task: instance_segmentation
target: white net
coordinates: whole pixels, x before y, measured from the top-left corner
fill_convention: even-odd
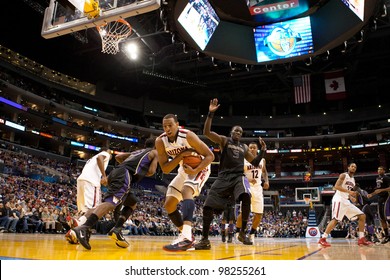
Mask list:
[[[130,35],[132,30],[130,24],[126,21],[122,19],[108,23],[97,27],[102,40],[102,52],[109,54],[115,54],[120,51],[119,47],[119,43]]]

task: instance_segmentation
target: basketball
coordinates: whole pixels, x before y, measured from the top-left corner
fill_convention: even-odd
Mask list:
[[[183,157],[183,164],[186,164],[193,168],[195,168],[201,163],[202,159],[200,156],[196,156],[193,155],[189,156]]]
[[[99,17],[101,13],[101,10],[99,6],[99,1],[95,0],[86,0],[84,6],[84,14],[88,17],[86,18],[91,19]]]

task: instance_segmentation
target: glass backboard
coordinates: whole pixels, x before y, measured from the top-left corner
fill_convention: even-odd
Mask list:
[[[126,18],[137,15],[146,13],[161,8],[160,0],[99,0],[99,8],[101,9],[101,13],[99,17],[92,19],[88,19],[80,9],[83,5],[84,0],[63,0],[59,1],[55,0],[51,0],[48,8],[46,8],[41,33],[42,36],[47,39],[56,37],[82,30],[102,25],[102,24],[117,20],[121,18]]]
[[[318,187],[303,187],[301,188],[296,188],[295,191],[295,198],[296,202],[305,202],[305,197],[310,197],[311,201],[314,202],[320,202],[321,197],[320,196],[320,192]]]

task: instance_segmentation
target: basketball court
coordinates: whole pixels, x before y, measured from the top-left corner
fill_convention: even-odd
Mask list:
[[[170,260],[390,260],[390,244],[380,245],[375,245],[368,247],[358,247],[356,239],[332,238],[327,239],[333,246],[329,248],[323,248],[317,244],[319,238],[256,238],[253,246],[243,245],[239,242],[223,243],[219,237],[210,237],[212,245],[211,250],[198,251],[168,252],[162,250],[163,245],[171,242],[174,237],[130,236],[125,237],[130,243],[130,247],[124,249],[117,247],[113,241],[104,235],[92,235],[90,242],[92,250],[88,251],[80,245],[72,245],[65,241],[64,234],[24,234],[2,233],[0,237],[1,242],[0,251],[0,259],[51,260]]]

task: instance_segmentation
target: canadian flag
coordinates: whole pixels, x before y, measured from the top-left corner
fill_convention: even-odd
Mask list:
[[[324,77],[326,93],[326,99],[329,100],[336,100],[345,99],[347,94],[346,91],[345,86],[344,75],[343,70],[336,70],[338,71],[326,72],[324,73]]]

